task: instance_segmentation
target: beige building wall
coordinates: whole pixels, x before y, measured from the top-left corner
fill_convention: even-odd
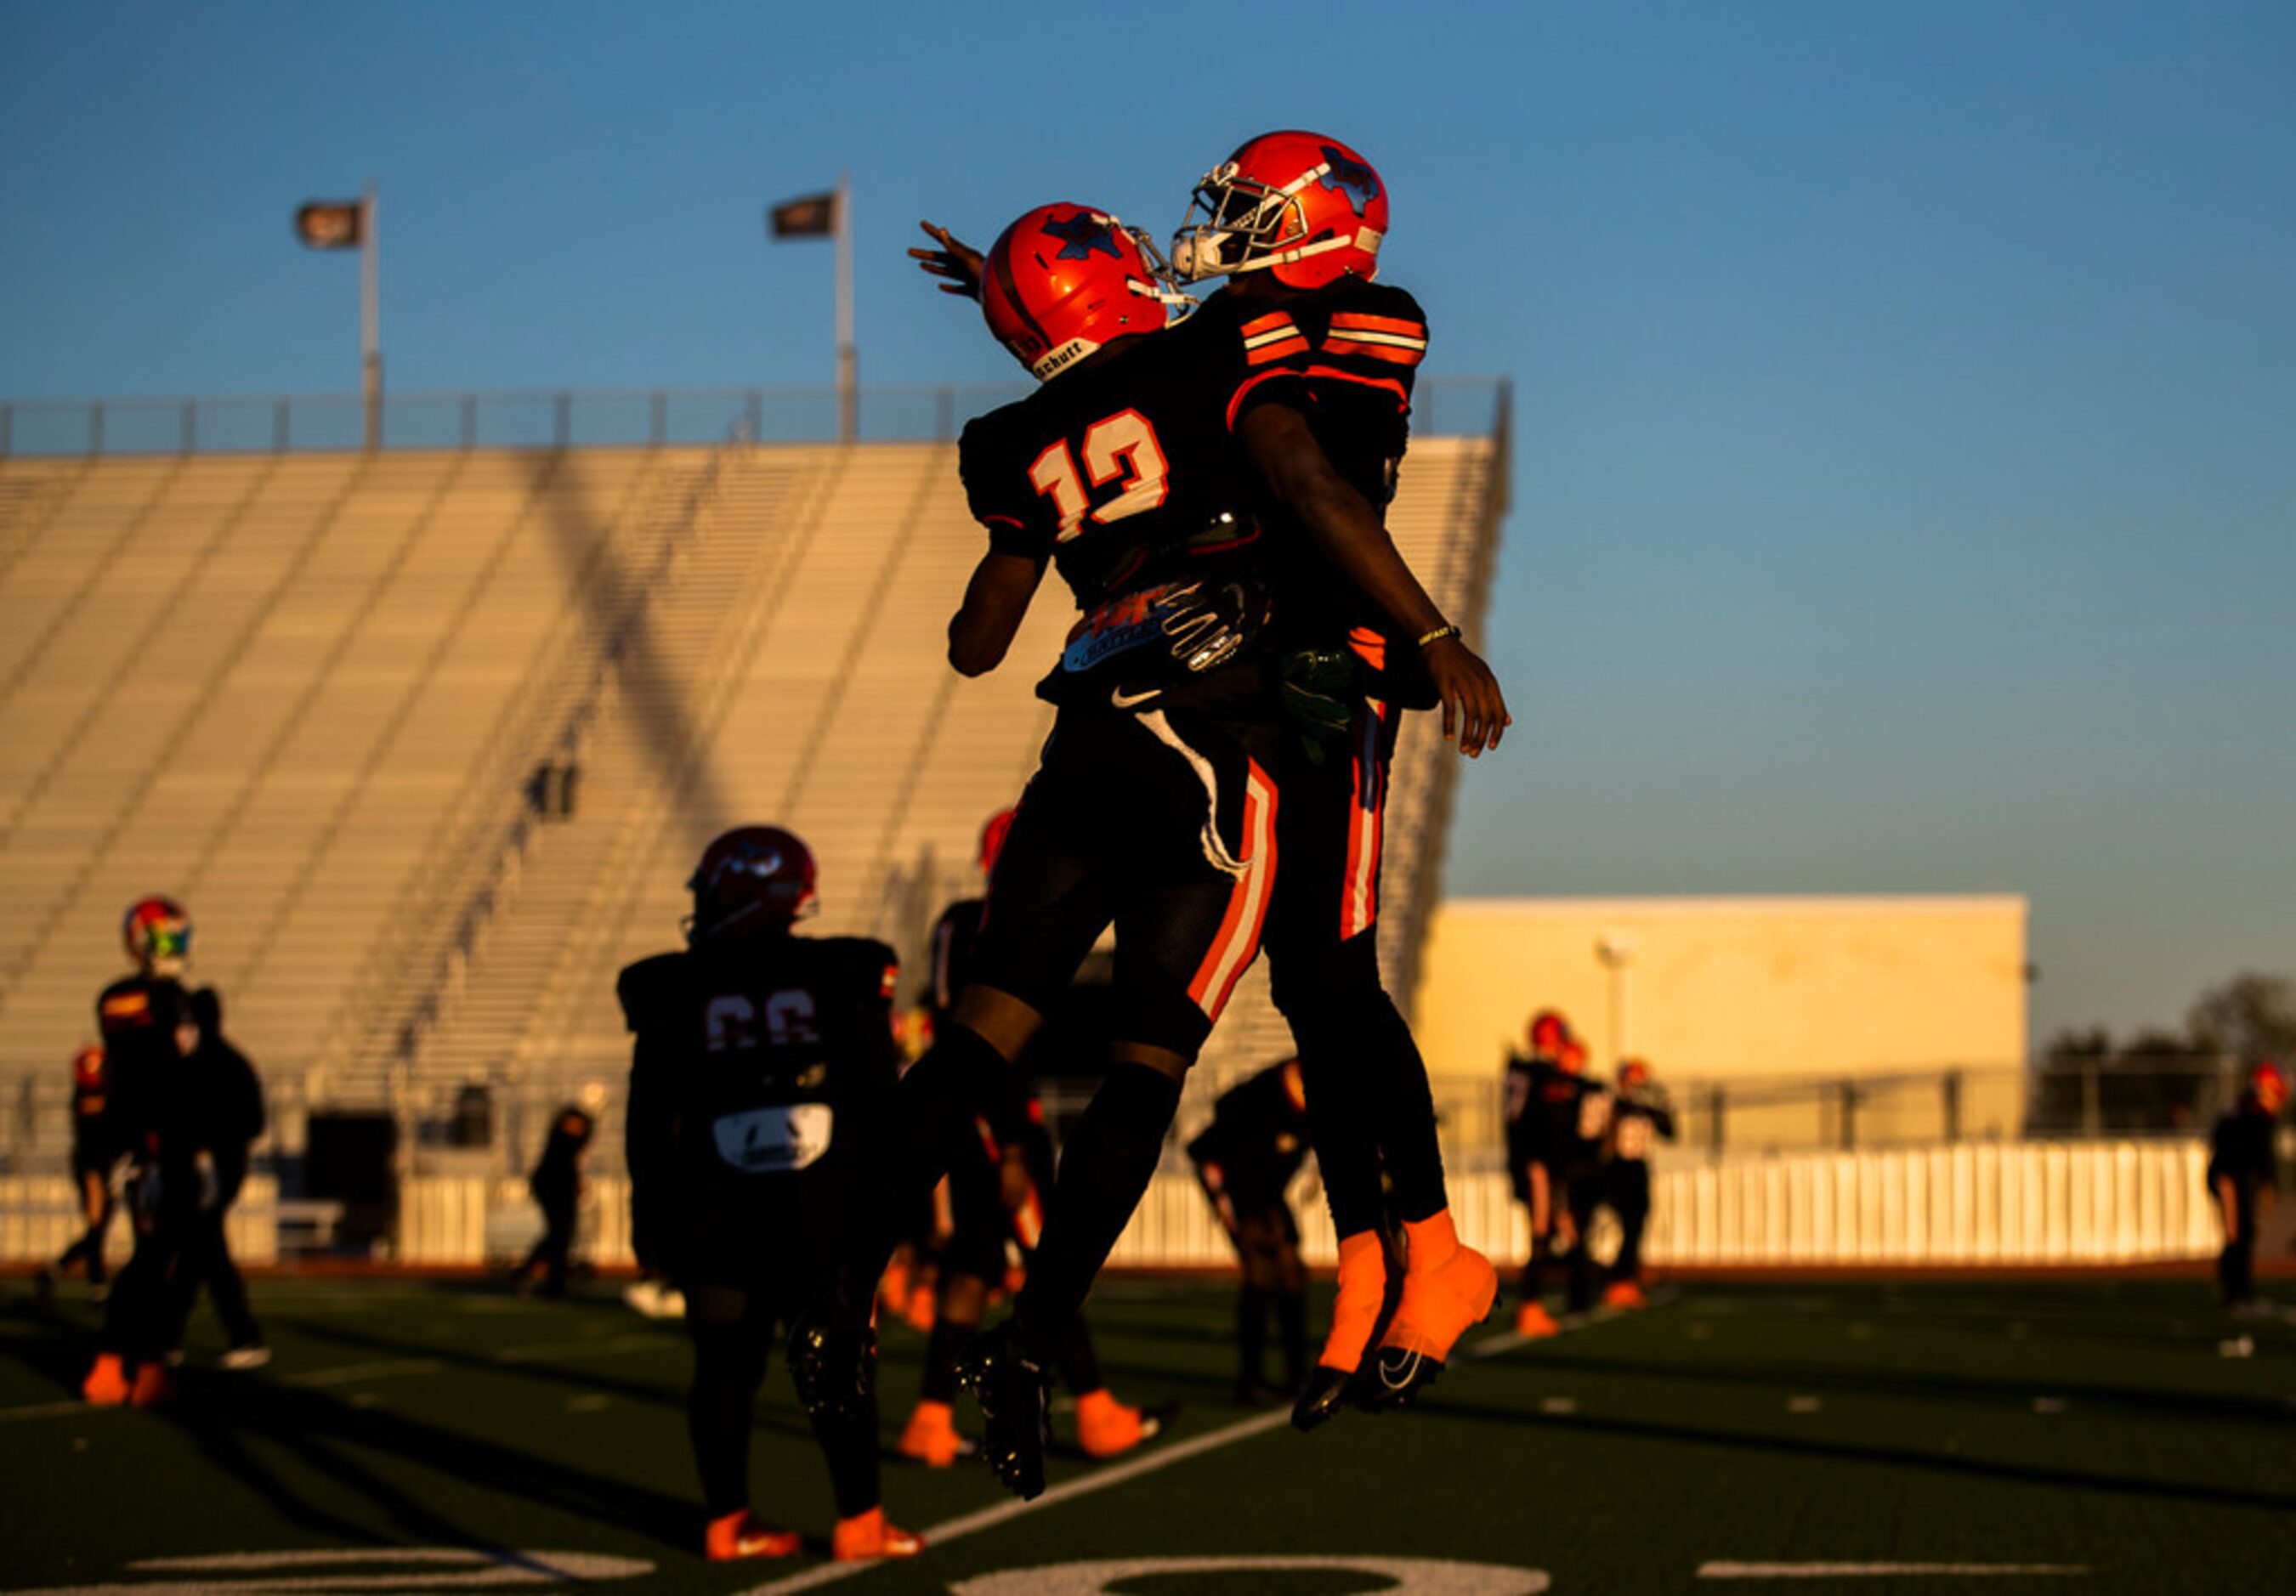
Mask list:
[[[1538,1007],[1559,1009],[1590,1050],[1590,1068],[1605,1073],[1619,1056],[1642,1056],[1677,1090],[1689,1137],[1704,1140],[1701,1087],[1719,1083],[1730,1101],[1726,1126],[1731,1151],[1836,1144],[1841,1135],[1839,1095],[1810,1089],[1816,1081],[1866,1080],[1852,1111],[1859,1144],[1917,1141],[1941,1134],[1946,1071],[1963,1071],[1958,1114],[1965,1135],[2017,1135],[2027,1044],[2027,902],[2018,896],[1916,897],[1785,897],[1447,900],[1435,913],[1413,1011],[1417,1036],[1446,1102],[1473,1108]]]

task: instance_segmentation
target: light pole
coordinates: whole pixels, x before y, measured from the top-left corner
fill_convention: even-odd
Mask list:
[[[1627,1014],[1627,970],[1635,951],[1632,936],[1621,931],[1611,931],[1599,936],[1595,949],[1597,960],[1609,970],[1608,996],[1609,1001],[1608,1037],[1612,1052],[1611,1062],[1613,1068],[1630,1054],[1626,1034]]]

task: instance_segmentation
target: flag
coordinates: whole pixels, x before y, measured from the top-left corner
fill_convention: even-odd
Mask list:
[[[833,191],[798,198],[767,209],[768,236],[775,239],[832,236],[836,229],[837,196]]]
[[[295,214],[294,226],[298,239],[308,247],[319,250],[357,249],[363,243],[365,213],[362,201],[312,201],[300,206]]]

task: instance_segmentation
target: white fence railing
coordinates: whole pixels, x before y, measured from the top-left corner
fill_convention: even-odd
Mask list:
[[[2194,1142],[1967,1143],[1908,1150],[1803,1156],[1672,1170],[1657,1175],[1646,1257],[1655,1265],[1788,1267],[2114,1265],[2207,1257],[2219,1244],[2203,1185],[2206,1150]],[[415,1266],[472,1266],[514,1258],[534,1241],[541,1224],[521,1179],[479,1175],[417,1176],[402,1189],[395,1260]],[[1218,1267],[1232,1261],[1232,1249],[1193,1179],[1168,1163],[1111,1256],[1119,1267]],[[74,1191],[62,1177],[0,1178],[0,1262],[52,1259],[78,1232]],[[1528,1222],[1499,1172],[1455,1174],[1452,1207],[1464,1238],[1507,1266],[1528,1252]],[[627,1181],[606,1175],[588,1183],[580,1253],[601,1266],[629,1264]],[[250,1180],[232,1220],[233,1244],[243,1261],[266,1264],[279,1256],[275,1185],[260,1176]],[[1329,1265],[1336,1256],[1331,1227],[1312,1179],[1303,1178],[1292,1192],[1308,1261]],[[119,1224],[112,1246],[124,1248],[127,1226]]]

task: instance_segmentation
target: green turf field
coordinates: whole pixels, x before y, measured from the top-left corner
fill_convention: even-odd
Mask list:
[[[2196,1282],[1690,1285],[1652,1308],[1454,1369],[1418,1412],[1343,1420],[1312,1438],[1228,1404],[1227,1296],[1218,1286],[1110,1281],[1093,1305],[1112,1386],[1128,1399],[1184,1404],[1168,1436],[1117,1466],[1057,1457],[1053,1492],[1022,1511],[977,1466],[936,1474],[889,1461],[886,1497],[897,1522],[941,1536],[922,1562],[840,1579],[842,1591],[1055,1589],[981,1577],[1074,1561],[1324,1556],[1499,1565],[1488,1578],[1458,1569],[1424,1590],[1603,1592],[1835,1589],[2141,1592],[2296,1589],[2296,1325],[2230,1323]],[[216,1338],[202,1310],[180,1406],[168,1413],[85,1410],[70,1400],[92,1318],[79,1298],[42,1317],[20,1281],[0,1290],[0,1589],[406,1590],[565,1587],[570,1574],[628,1590],[734,1592],[835,1571],[817,1559],[711,1567],[692,1554],[698,1520],[682,1424],[683,1339],[608,1297],[551,1305],[452,1283],[281,1279],[255,1286],[277,1360],[259,1375],[209,1371]],[[758,1419],[755,1482],[759,1509],[821,1538],[832,1521],[826,1486],[776,1361]],[[1266,1590],[1291,1596],[1388,1588],[1372,1571],[1295,1569],[1128,1576],[1124,1591]],[[897,1327],[883,1376],[889,1445],[914,1391],[920,1339]],[[2087,1572],[1817,1575],[1763,1565],[2035,1565]],[[394,1559],[391,1549],[484,1549],[482,1559]],[[2253,1355],[2225,1357],[2219,1343],[2245,1333]],[[336,1560],[279,1559],[321,1548]]]

